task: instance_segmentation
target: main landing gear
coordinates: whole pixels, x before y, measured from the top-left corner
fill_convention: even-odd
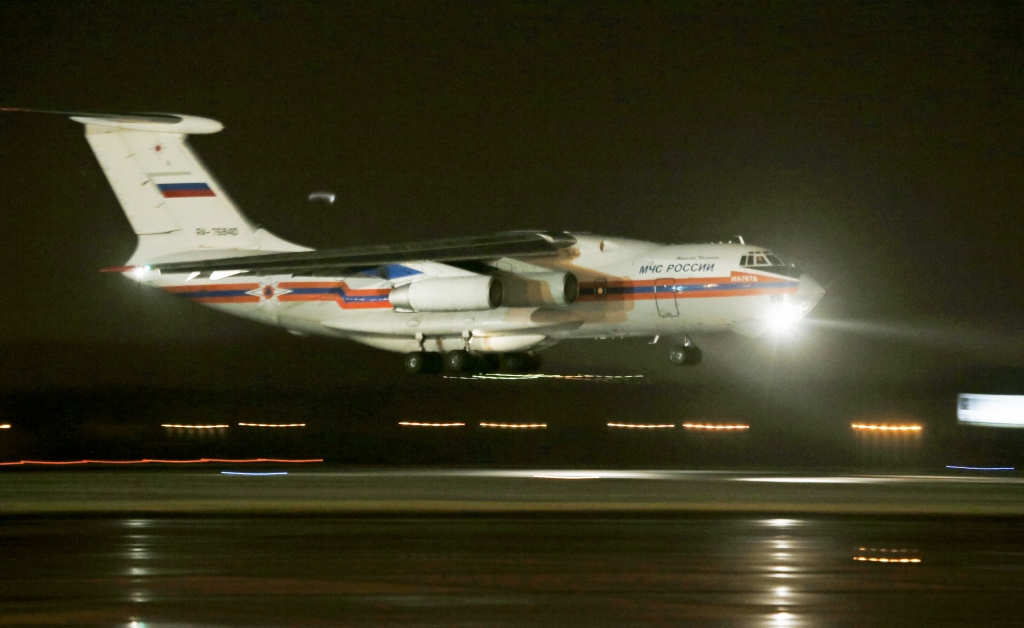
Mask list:
[[[689,338],[685,338],[683,345],[672,347],[669,353],[669,359],[672,364],[678,366],[694,366],[700,364],[702,357],[702,353],[700,349],[691,342]]]
[[[481,373],[501,371],[516,373],[526,373],[536,371],[540,366],[540,357],[526,353],[508,353],[504,354],[486,353],[476,353],[463,350],[455,350],[444,354],[426,351],[407,353],[404,357],[404,367],[409,374],[432,374],[444,371],[451,373]]]

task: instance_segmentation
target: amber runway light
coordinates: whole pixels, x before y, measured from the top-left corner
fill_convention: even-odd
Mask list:
[[[872,424],[854,423],[850,425],[855,430],[878,431],[901,432],[918,432],[922,431],[922,426],[918,425],[900,425]]]

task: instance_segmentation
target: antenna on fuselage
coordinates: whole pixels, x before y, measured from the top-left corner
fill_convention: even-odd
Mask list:
[[[745,242],[743,236],[739,235],[736,235],[735,237],[739,242],[741,245],[745,245]]]

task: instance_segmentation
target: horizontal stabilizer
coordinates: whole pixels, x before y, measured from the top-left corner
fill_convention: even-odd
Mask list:
[[[33,109],[0,107],[0,112],[35,113],[65,116],[77,122],[84,124],[157,133],[172,133],[185,135],[217,133],[223,129],[223,125],[218,121],[202,117],[179,114],[157,113],[134,113],[118,114],[37,110]]]

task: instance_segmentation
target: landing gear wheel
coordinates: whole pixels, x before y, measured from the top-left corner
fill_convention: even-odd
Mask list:
[[[536,371],[540,366],[540,358],[526,353],[508,353],[502,355],[502,366],[505,371],[516,373],[526,373]]]
[[[472,356],[468,351],[460,350],[456,350],[447,353],[444,358],[444,368],[449,372],[457,373],[468,372],[472,364]]]
[[[671,349],[669,355],[669,359],[671,363],[678,366],[685,365],[694,366],[700,363],[702,359],[702,352],[698,347],[691,345],[689,346],[676,346]]]
[[[404,366],[407,372],[411,374],[429,374],[441,372],[443,365],[443,361],[440,354],[432,352],[414,352],[405,354],[404,359]]]

